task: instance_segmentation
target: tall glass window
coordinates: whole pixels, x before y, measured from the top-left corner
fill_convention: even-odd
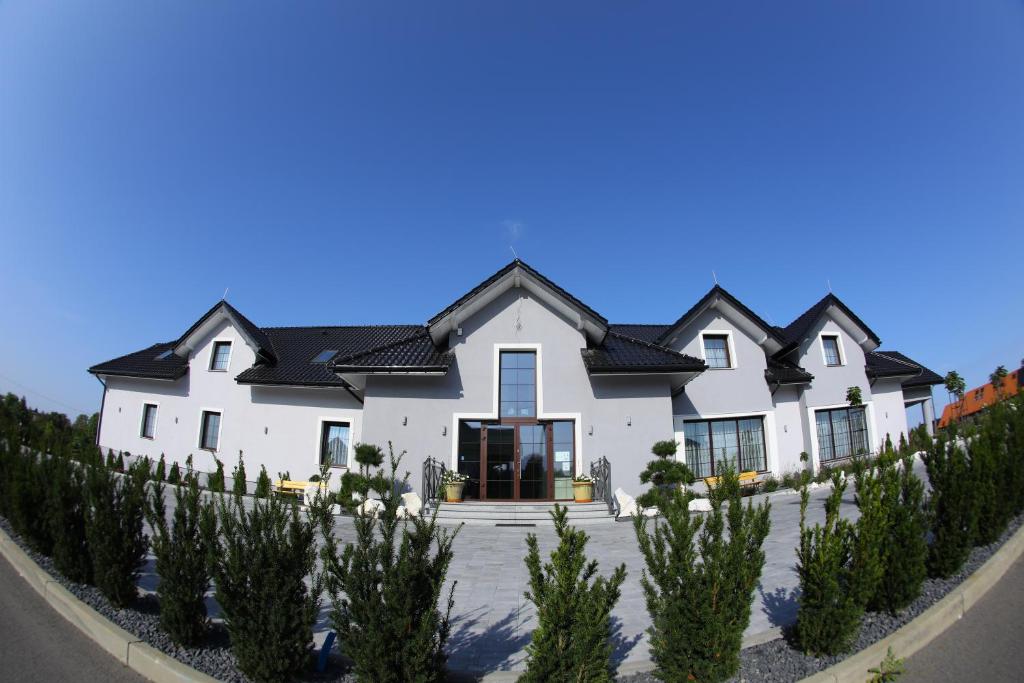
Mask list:
[[[839,350],[839,346],[838,337],[834,336],[824,336],[822,339],[826,365],[831,366],[837,366],[841,365],[841,358]]]
[[[536,356],[534,352],[510,351],[501,351],[500,356],[500,392],[499,397],[501,418],[536,417]]]
[[[740,471],[767,471],[765,436],[762,416],[738,419],[687,421],[683,423],[685,462],[697,478],[719,475],[726,465]]]
[[[557,421],[551,423],[553,452],[554,474],[554,498],[559,499],[573,498],[572,478],[574,475],[575,451],[574,446],[574,421]]]
[[[219,439],[219,433],[221,414],[217,412],[207,411],[203,411],[201,419],[200,447],[207,450],[216,451],[218,447]]]
[[[464,494],[465,498],[479,498],[480,494],[481,459],[481,445],[482,423],[478,421],[460,421],[458,427],[458,440],[457,461],[458,471],[469,478],[465,485]]]
[[[868,433],[864,406],[816,411],[815,418],[818,441],[819,460],[823,462],[867,454],[869,450]]]
[[[157,406],[154,404],[144,404],[143,409],[143,416],[141,430],[141,437],[150,439],[154,438],[155,432],[155,426],[157,411]]]
[[[703,341],[706,364],[711,368],[732,368],[728,345],[728,339],[726,335],[703,335]]]
[[[225,371],[228,369],[231,347],[231,342],[227,341],[219,341],[214,343],[214,347],[212,356],[210,369],[216,371]]]
[[[350,427],[348,423],[338,422],[324,422],[321,442],[320,463],[333,467],[347,467],[348,459],[350,435]]]

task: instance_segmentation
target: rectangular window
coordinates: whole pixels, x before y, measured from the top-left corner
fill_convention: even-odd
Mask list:
[[[827,366],[838,366],[842,364],[839,349],[839,342],[837,336],[822,336],[822,342],[824,351],[825,361]]]
[[[155,426],[157,411],[157,405],[148,403],[143,405],[143,410],[141,432],[143,438],[153,439],[155,434]]]
[[[816,411],[815,419],[820,461],[825,462],[867,454],[869,450],[865,407],[851,407]]]
[[[218,447],[221,414],[217,412],[207,411],[203,411],[201,419],[200,448],[216,451]]]
[[[499,413],[501,418],[527,418],[536,416],[536,356],[534,352],[502,351],[500,355],[500,376]]]
[[[350,424],[342,422],[324,422],[322,426],[322,434],[320,454],[320,462],[331,467],[346,467],[348,463],[348,458],[350,438]]]
[[[227,341],[219,341],[214,343],[214,347],[212,356],[210,369],[214,371],[225,371],[228,369],[231,347],[231,342]]]
[[[482,423],[478,421],[460,421],[458,427],[457,465],[459,473],[469,477],[464,489],[464,497],[476,499],[480,497],[481,459],[481,444],[483,429]]]
[[[714,420],[685,421],[683,425],[685,462],[697,478],[719,475],[727,465],[741,472],[750,471],[767,471],[766,445],[762,417],[758,416],[749,418]]]
[[[703,342],[705,358],[707,365],[711,368],[732,368],[728,344],[728,337],[725,335],[703,335]]]

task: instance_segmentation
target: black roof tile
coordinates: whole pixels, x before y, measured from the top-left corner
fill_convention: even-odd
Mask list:
[[[90,367],[88,372],[98,375],[110,375],[172,380],[177,379],[185,375],[188,369],[188,359],[174,355],[173,349],[177,342],[173,341],[153,345],[144,349]]]
[[[665,324],[611,324],[609,327],[610,330],[638,340],[654,343],[659,339],[670,326]]]
[[[592,373],[669,372],[700,372],[707,368],[704,362],[700,360],[644,340],[634,338],[618,332],[610,330],[600,345],[581,350],[585,366]]]
[[[716,284],[695,304],[673,323],[667,327],[659,338],[653,341],[663,343],[667,335],[673,330],[686,323],[702,309],[705,304],[717,295],[724,298],[734,307],[752,320],[768,333],[775,337],[780,344],[786,344],[786,339],[778,334],[776,327],[770,325],[733,295],[719,285]]]
[[[943,378],[938,374],[897,351],[877,351],[866,354],[866,371],[870,377],[902,376],[912,372],[916,374],[902,382],[904,388],[912,387],[929,386],[943,383]]]
[[[403,371],[408,372],[446,372],[453,359],[453,354],[436,348],[429,334],[424,331],[414,336],[388,343],[368,350],[346,355],[338,354],[332,364],[336,372],[366,373]]]
[[[839,308],[855,323],[862,328],[877,345],[881,344],[879,337],[850,309],[837,297],[830,292],[808,309],[782,330],[782,334],[790,346],[789,350],[800,343],[824,311],[831,305],[835,305]]]
[[[770,384],[804,384],[813,381],[813,375],[795,364],[783,359],[772,358],[768,358],[765,373],[766,380]]]

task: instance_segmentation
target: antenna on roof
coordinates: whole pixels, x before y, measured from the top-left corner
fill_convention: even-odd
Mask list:
[[[713,280],[715,285],[719,285],[718,284],[717,276],[714,270],[712,270]]]
[[[832,293],[832,289],[831,284],[829,279],[827,279],[827,288],[829,293]]]
[[[509,246],[509,247],[512,252],[514,256],[515,260],[518,260],[518,256],[516,251],[512,245]]]
[[[226,301],[227,296],[229,289],[229,287],[226,287],[224,291],[224,293],[222,297],[222,300]]]

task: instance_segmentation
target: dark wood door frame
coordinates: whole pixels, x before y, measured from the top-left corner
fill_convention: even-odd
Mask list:
[[[520,426],[530,426],[543,425],[545,429],[545,474],[547,495],[542,498],[531,498],[526,500],[542,502],[552,502],[559,499],[555,498],[554,455],[554,422],[575,422],[571,420],[552,420],[516,419],[491,422],[481,421],[480,458],[480,473],[479,490],[480,500],[490,500],[487,487],[488,471],[488,432],[491,427],[513,427],[513,446],[514,450],[512,463],[513,469],[512,473],[513,495],[511,499],[502,498],[494,499],[500,501],[522,501],[520,484],[521,464],[521,449]],[[576,443],[574,433],[573,456],[575,462]]]

